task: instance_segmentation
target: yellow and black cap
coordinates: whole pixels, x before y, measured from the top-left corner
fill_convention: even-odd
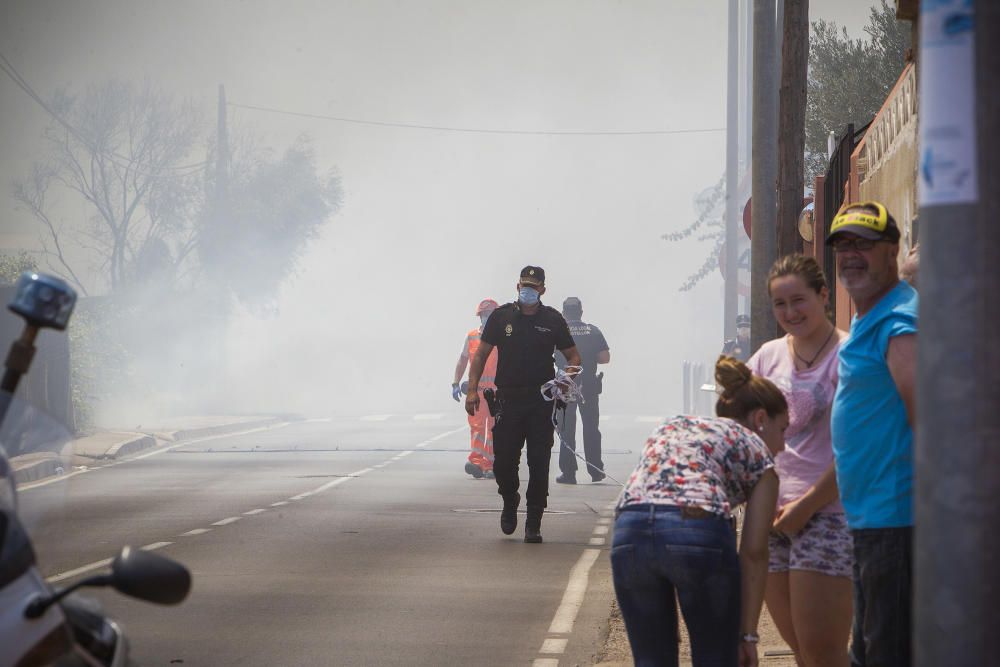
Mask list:
[[[526,266],[521,270],[519,282],[525,285],[540,286],[544,286],[545,282],[545,273],[543,268],[536,266]]]
[[[847,209],[838,214],[834,219],[830,227],[830,231],[825,241],[829,246],[838,235],[844,233],[849,233],[872,241],[885,240],[895,243],[900,240],[900,232],[895,220],[881,203],[873,201],[868,201],[849,205]]]

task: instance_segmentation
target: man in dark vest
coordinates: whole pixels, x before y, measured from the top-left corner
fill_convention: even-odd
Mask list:
[[[610,362],[610,351],[604,335],[597,326],[582,321],[582,301],[576,297],[569,297],[564,301],[562,310],[581,359],[582,371],[577,377],[583,398],[581,403],[569,402],[560,418],[559,431],[561,442],[559,461],[561,473],[555,481],[564,484],[576,484],[577,460],[575,455],[577,414],[577,409],[582,417],[584,450],[587,470],[594,483],[605,479],[604,466],[601,456],[601,443],[599,397],[602,391],[603,373],[597,374],[597,366]],[[560,354],[557,358],[557,365],[565,365],[565,358]]]

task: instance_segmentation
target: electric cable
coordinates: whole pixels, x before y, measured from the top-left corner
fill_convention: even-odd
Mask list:
[[[461,133],[504,135],[545,136],[633,136],[666,135],[723,132],[727,128],[693,128],[668,130],[576,131],[569,130],[563,131],[524,130],[479,128],[444,126],[399,122],[381,121],[317,114],[255,105],[227,102],[227,106],[256,111],[354,124],[373,126]]]
[[[166,165],[155,167],[120,154],[110,151],[98,149],[83,133],[53,110],[21,75],[13,65],[4,55],[0,52],[0,69],[25,93],[92,153],[102,155],[118,166],[126,169],[135,168],[151,176],[157,177],[162,175],[155,172],[160,170],[181,171],[194,171],[203,168],[208,165],[208,161],[183,165]],[[116,161],[123,160],[126,164]]]

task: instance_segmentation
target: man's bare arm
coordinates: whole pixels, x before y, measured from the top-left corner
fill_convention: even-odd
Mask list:
[[[888,368],[906,409],[909,424],[912,430],[916,427],[917,334],[905,334],[890,338],[886,358]]]
[[[567,366],[580,366],[581,362],[581,358],[576,346],[575,345],[566,349],[558,350],[562,353],[566,360]]]

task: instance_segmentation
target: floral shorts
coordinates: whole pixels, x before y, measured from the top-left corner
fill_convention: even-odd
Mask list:
[[[816,513],[806,524],[801,532],[790,538],[784,535],[773,533],[769,536],[769,572],[786,572],[793,569],[813,571],[832,576],[852,577],[853,560],[853,542],[844,513]]]

